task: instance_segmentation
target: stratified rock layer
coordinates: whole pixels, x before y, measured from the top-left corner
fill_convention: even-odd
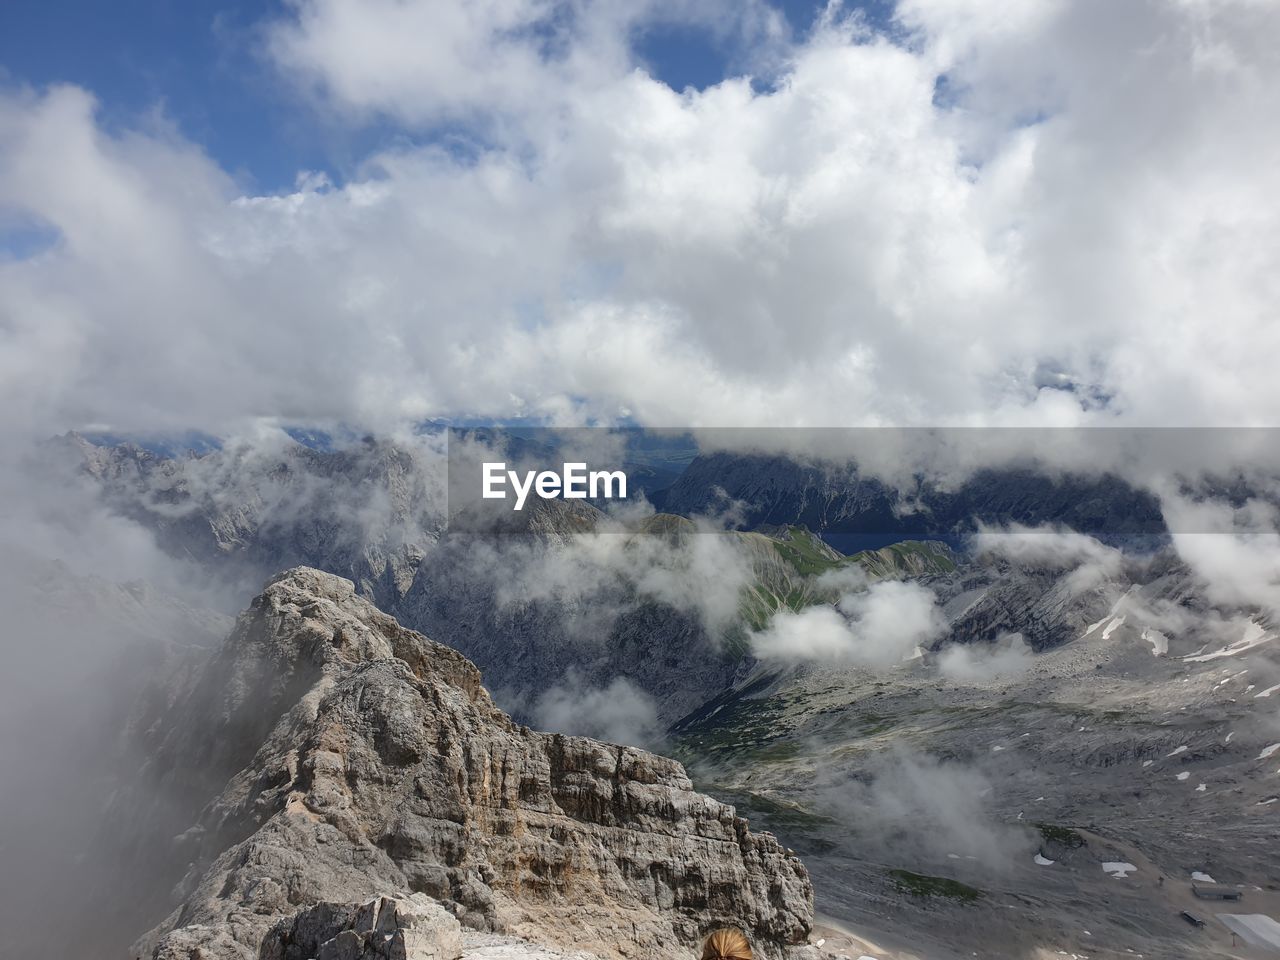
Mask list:
[[[134,948],[137,955],[166,958],[256,957],[271,927],[320,902],[348,903],[423,893],[447,907],[465,926],[580,948],[602,956],[681,956],[708,929],[726,923],[743,927],[766,957],[805,940],[812,920],[812,890],[805,868],[768,834],[754,835],[729,806],[695,792],[680,764],[638,749],[532,731],[513,722],[493,704],[475,667],[458,653],[407,629],[356,595],[352,582],[305,567],[278,576],[241,616],[229,641],[162,720],[148,777],[153,788],[196,808],[202,794],[212,800],[180,840],[192,865],[180,887],[183,905]]]

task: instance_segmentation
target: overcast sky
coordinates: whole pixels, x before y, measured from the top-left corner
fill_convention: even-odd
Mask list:
[[[130,1],[119,5],[9,0],[0,18],[0,397],[9,438],[85,427],[137,433],[197,429],[223,435],[256,421],[390,425],[431,416],[629,417],[650,425],[1059,424],[1280,424],[1280,262],[1279,4],[1265,0],[911,0],[862,8],[752,2],[303,0],[269,5]]]

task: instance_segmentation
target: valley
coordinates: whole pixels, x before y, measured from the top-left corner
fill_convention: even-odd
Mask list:
[[[430,457],[376,441],[339,455],[293,448],[266,456],[232,453],[238,472],[227,488],[226,452],[175,461],[123,448],[77,444],[84,470],[105,502],[235,593],[272,564],[304,563],[351,580],[352,603],[367,601],[474,662],[498,705],[527,727],[633,744],[679,760],[697,787],[800,856],[813,879],[816,916],[807,943],[823,957],[927,958],[998,957],[1263,957],[1267,947],[1241,939],[1250,922],[1220,918],[1276,915],[1280,877],[1272,852],[1280,806],[1280,630],[1266,609],[1216,601],[1168,540],[1114,538],[1107,544],[1054,528],[998,527],[957,540],[903,540],[845,556],[798,521],[729,531],[700,518],[653,512],[621,522],[589,504],[538,502],[528,512],[526,532],[495,538],[451,534],[438,524]],[[181,777],[190,812],[242,762],[228,760],[222,772]],[[248,783],[296,782],[297,772],[258,772],[224,800],[222,818],[243,807]],[[170,684],[190,684],[205,653],[177,654]],[[354,527],[343,505],[372,490],[375,507]],[[197,864],[214,865],[221,849],[205,824]],[[1192,884],[1239,893],[1239,901],[1201,899]],[[536,924],[525,931],[566,945],[563,933]],[[189,749],[200,742],[198,711],[187,720]],[[137,730],[159,730],[157,715],[131,721]],[[151,733],[143,752],[169,749]],[[245,722],[261,737],[269,717]],[[298,510],[297,491],[305,491],[312,509]],[[981,523],[1011,523],[999,512]]]

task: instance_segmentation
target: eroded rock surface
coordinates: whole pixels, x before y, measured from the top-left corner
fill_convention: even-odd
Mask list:
[[[476,668],[460,654],[404,627],[357,595],[350,581],[303,567],[278,576],[241,616],[231,637],[164,717],[149,776],[157,788],[194,806],[204,791],[210,800],[181,840],[192,863],[179,887],[183,905],[135,947],[135,955],[167,959],[257,957],[269,932],[307,907],[422,894],[444,906],[464,927],[588,951],[603,957],[685,955],[708,928],[729,923],[746,929],[766,957],[804,941],[812,922],[812,890],[805,867],[769,834],[753,835],[731,807],[696,792],[679,763],[634,748],[539,732],[517,725],[493,704]]]
[[[457,919],[443,907],[420,893],[405,899],[380,897],[363,904],[320,903],[276,924],[264,939],[259,951],[260,960],[421,960],[458,960],[462,955],[462,929]]]

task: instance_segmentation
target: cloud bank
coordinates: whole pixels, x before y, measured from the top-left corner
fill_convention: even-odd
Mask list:
[[[253,196],[161,118],[123,128],[100,121],[92,91],[66,86],[0,93],[0,224],[55,237],[46,249],[0,261],[1,393],[12,433],[31,436],[94,423],[122,430],[203,428],[220,434],[253,419],[384,424],[439,414],[633,417],[654,425],[914,423],[1273,423],[1280,396],[1268,365],[1280,335],[1270,319],[1278,288],[1280,141],[1270,120],[1279,73],[1277,7],[1241,0],[1131,4],[902,0],[884,32],[835,5],[803,36],[765,5],[658,6],[513,0],[466,5],[299,0],[282,20],[262,25],[265,53],[300,106],[354,130],[382,122],[400,132],[337,182],[302,171],[294,193]],[[646,71],[636,37],[658,20],[729,36],[741,74],[701,90],[674,91]]]
[[[752,636],[752,649],[757,657],[768,660],[833,662],[883,668],[899,663],[913,655],[917,648],[939,638],[946,628],[932,591],[914,582],[882,581],[844,594],[835,606],[821,605],[807,607],[797,612],[785,609],[775,614],[765,629]]]
[[[647,747],[661,741],[663,731],[653,699],[621,676],[600,689],[583,684],[579,677],[570,672],[563,681],[547,690],[534,705],[532,721],[542,729],[592,737],[603,741]]]
[[[1020,568],[1059,571],[1070,571],[1065,582],[1067,590],[1073,597],[1116,577],[1122,570],[1125,559],[1122,550],[1104,544],[1094,538],[1074,531],[1049,527],[1033,528],[1018,524],[1000,528],[981,526],[973,544],[977,557],[1002,559]]]

